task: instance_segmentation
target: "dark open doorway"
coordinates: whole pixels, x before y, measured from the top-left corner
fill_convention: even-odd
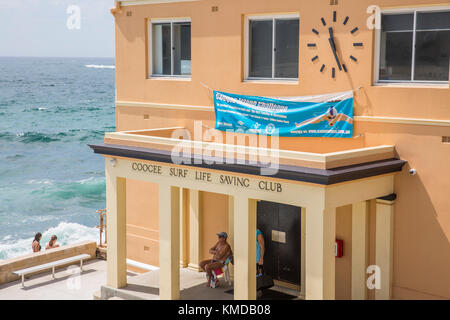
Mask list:
[[[301,286],[301,208],[289,205],[264,201],[259,201],[257,208],[257,228],[263,233],[265,245],[264,264],[264,269],[266,274],[271,275],[273,279],[293,284],[299,286]]]

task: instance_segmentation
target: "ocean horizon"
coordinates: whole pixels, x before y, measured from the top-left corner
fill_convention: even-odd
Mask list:
[[[96,226],[100,223],[96,210],[105,208],[105,191],[104,162],[102,157],[94,154],[87,144],[102,143],[105,131],[115,131],[115,89],[114,58],[40,57],[0,57],[0,261],[32,252],[31,243],[36,232],[44,234],[41,243],[43,248],[53,234],[57,235],[59,244],[64,245],[86,240],[98,241],[99,232]]]

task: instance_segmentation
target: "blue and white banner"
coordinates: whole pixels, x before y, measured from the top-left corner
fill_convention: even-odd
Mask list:
[[[353,134],[353,91],[315,96],[301,97],[273,98],[239,95],[222,92],[214,91],[214,99],[216,119],[215,129],[223,131],[241,132],[265,135],[271,135],[301,137],[332,137],[351,138]]]

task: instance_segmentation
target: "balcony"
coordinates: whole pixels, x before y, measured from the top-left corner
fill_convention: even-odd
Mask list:
[[[200,126],[191,131],[184,127],[175,127],[105,133],[104,145],[91,145],[95,152],[106,155],[182,165],[254,175],[266,175],[276,178],[308,182],[326,185],[400,171],[405,162],[396,158],[394,145],[383,145],[358,148],[341,147],[340,151],[318,153],[309,151],[307,146],[305,151],[297,150],[299,145],[282,143],[284,138],[239,134],[230,134]]]

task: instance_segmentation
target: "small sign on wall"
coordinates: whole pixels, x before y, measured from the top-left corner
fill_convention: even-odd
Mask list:
[[[273,230],[272,231],[272,241],[282,243],[286,243],[286,233],[281,231]]]

